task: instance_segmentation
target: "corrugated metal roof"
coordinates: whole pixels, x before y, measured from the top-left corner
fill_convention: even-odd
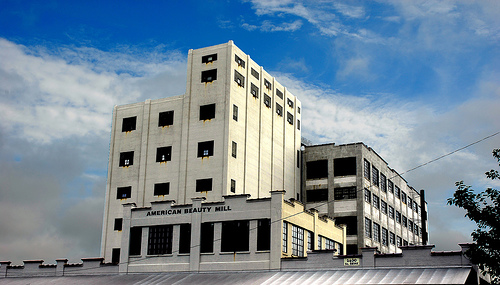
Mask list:
[[[137,285],[160,284],[170,284],[174,285],[185,284],[221,285],[226,284],[260,284],[273,285],[282,284],[293,285],[322,284],[465,284],[472,268],[408,268],[400,269],[392,268],[390,269],[363,269],[308,271],[291,271],[227,272],[191,273],[162,273],[115,275],[85,276],[43,277],[19,278],[0,278],[0,284],[35,284],[39,285],[50,284],[131,284]]]

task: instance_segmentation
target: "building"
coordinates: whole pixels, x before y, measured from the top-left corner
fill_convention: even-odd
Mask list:
[[[313,208],[324,214],[334,218],[337,224],[347,224],[347,254],[357,254],[361,247],[376,247],[383,253],[393,253],[402,252],[398,247],[412,245],[427,245],[427,205],[424,198],[424,190],[418,192],[412,187],[373,150],[362,143],[353,143],[344,145],[326,144],[322,145],[306,146],[303,152],[303,185],[306,208]]]

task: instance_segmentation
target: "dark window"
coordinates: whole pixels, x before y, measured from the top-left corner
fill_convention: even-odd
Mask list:
[[[384,174],[380,173],[380,187],[381,191],[386,192],[387,192],[386,176]]]
[[[364,177],[369,180],[370,180],[370,164],[365,158],[364,163]]]
[[[210,54],[212,55],[207,55],[202,57],[202,63],[210,63],[217,60],[217,54]]]
[[[169,193],[169,184],[168,182],[166,183],[159,183],[154,185],[154,195],[157,196],[168,195]]]
[[[133,165],[134,152],[132,151],[128,152],[124,152],[120,153],[120,157],[119,164],[120,167],[127,167]]]
[[[340,158],[334,159],[334,176],[339,176],[356,175],[356,158],[354,157],[346,157],[344,158]]]
[[[287,98],[287,103],[289,107],[293,108],[294,104],[292,100],[289,98]]]
[[[121,218],[116,218],[114,222],[114,230],[117,231],[122,231],[123,221],[123,219]]]
[[[297,129],[300,130],[300,120],[297,120]]]
[[[251,74],[257,79],[259,79],[259,72],[252,68],[251,69]]]
[[[365,236],[369,238],[373,237],[372,236],[372,224],[371,220],[365,217]]]
[[[394,207],[393,207],[389,205],[388,208],[388,214],[391,219],[394,219],[395,215],[394,217],[395,214],[394,211]]]
[[[270,219],[260,219],[259,221],[258,219],[257,238],[257,250],[259,251],[270,250],[270,227],[271,229]]]
[[[408,241],[407,240],[403,240],[403,246],[408,246]]]
[[[397,247],[403,246],[402,245],[402,238],[399,236],[397,236]]]
[[[114,264],[118,264],[120,260],[120,248],[113,248],[112,251],[112,263]]]
[[[266,107],[270,108],[271,106],[271,100],[270,96],[269,96],[266,94],[264,94],[264,103]]]
[[[340,187],[334,189],[334,199],[336,200],[355,199],[357,196],[357,191],[356,187]]]
[[[401,213],[398,211],[397,210],[395,215],[396,221],[397,223],[401,223]]]
[[[171,161],[171,153],[172,147],[170,146],[166,147],[161,147],[157,148],[156,162],[162,162]]]
[[[401,190],[400,189],[398,186],[395,186],[394,193],[395,197],[399,199],[400,199]]]
[[[287,245],[288,237],[288,223],[284,221],[283,220],[282,235],[282,251],[286,253],[288,249]]]
[[[281,90],[276,89],[276,95],[281,99],[283,99],[283,92],[279,91]]]
[[[408,221],[407,217],[403,215],[402,218],[402,225],[405,227],[409,226],[408,225]]]
[[[197,157],[206,157],[213,156],[214,142],[215,141],[206,141],[204,142],[199,142],[198,144],[198,148]]]
[[[388,189],[390,193],[394,193],[394,185],[392,181],[390,180],[386,181],[389,183],[387,183],[388,185]]]
[[[307,179],[311,179],[326,178],[328,177],[328,161],[326,160],[319,160],[317,161],[313,161],[307,162],[306,167],[306,168],[307,174],[306,172]]]
[[[202,71],[201,80],[202,83],[207,82],[211,82],[215,80],[217,80],[217,69],[214,69],[210,70]]]
[[[276,104],[276,112],[279,116],[283,116],[283,110],[282,106],[277,103]]]
[[[364,196],[365,202],[370,203],[371,203],[371,191],[365,188],[364,191]]]
[[[378,196],[374,194],[373,195],[373,206],[378,209],[380,208],[380,200]]]
[[[200,245],[200,252],[203,253],[212,253],[213,251],[214,235],[214,223],[203,223],[201,224]]]
[[[297,107],[297,111],[300,115],[301,109],[300,107]]]
[[[418,214],[419,213],[419,209],[417,208],[419,208],[417,203],[414,201],[413,203],[413,207],[414,211]]]
[[[380,226],[379,224],[374,222],[373,225],[373,237],[374,241],[379,242],[380,242]]]
[[[180,226],[179,241],[179,253],[181,254],[185,254],[190,253],[191,241],[191,224],[181,224]]]
[[[379,185],[379,172],[377,168],[373,167],[372,168],[372,183],[376,186],[378,187]]]
[[[387,214],[387,203],[385,201],[381,200],[381,211],[383,214]]]
[[[172,225],[164,225],[160,226],[149,226],[148,249],[148,255],[171,254],[172,252]]]
[[[304,256],[304,229],[299,227],[292,224],[292,255],[295,256]]]
[[[259,88],[255,85],[252,83],[251,84],[251,93],[253,97],[258,98],[259,98]]]
[[[407,196],[405,192],[401,191],[401,201],[406,204],[407,202]]]
[[[117,199],[122,199],[131,198],[131,186],[126,186],[128,187],[118,187],[117,190]]]
[[[210,105],[206,105],[200,106],[200,120],[209,120],[215,118],[215,116],[216,104],[208,104]]]
[[[233,104],[233,120],[238,121],[238,108],[237,106]]]
[[[137,117],[129,117],[127,118],[123,118],[122,128],[122,132],[128,132],[132,131],[136,129],[136,125]]]
[[[232,157],[236,158],[237,156],[237,143],[233,141],[232,144]]]
[[[346,253],[347,255],[358,254],[358,246],[355,244],[349,244],[351,245],[346,245],[346,251],[347,251]]]
[[[130,230],[129,250],[129,255],[141,255],[142,232],[142,227],[132,227]]]
[[[244,220],[242,221],[230,221],[222,222],[221,243],[221,251],[226,252],[249,251],[249,221]]]
[[[266,79],[264,79],[264,84],[266,88],[266,89],[271,90],[272,88],[271,83]]]
[[[233,179],[231,179],[230,191],[233,193],[237,192],[236,191],[236,181]]]
[[[212,179],[210,178],[208,179],[200,179],[196,180],[196,192],[199,192],[212,191]]]
[[[407,203],[410,210],[412,209],[413,203],[412,199],[410,197],[406,198],[408,199],[408,203]]]
[[[287,120],[289,124],[293,125],[293,120],[294,122],[293,115],[289,112],[287,112]]]
[[[300,150],[297,150],[297,168],[300,168],[300,163],[301,159]]]
[[[307,231],[307,250],[310,251],[314,250],[314,236],[312,232],[311,231]]]
[[[160,112],[159,115],[158,127],[161,127],[173,125],[174,115],[174,111],[168,111],[164,112]]]
[[[234,80],[240,87],[244,87],[245,85],[245,80],[244,76],[240,74],[240,73],[235,70],[234,79]]]
[[[245,68],[245,61],[241,59],[241,58],[236,55],[235,56],[235,62],[239,65],[237,66],[241,66],[241,67]]]
[[[344,217],[336,217],[335,219],[335,223],[336,225],[340,225],[343,224],[347,226],[346,229],[346,234],[349,235],[357,235],[357,217],[355,216],[348,216]]]
[[[307,190],[306,192],[307,198],[307,202],[311,202],[326,201],[328,200],[328,189],[316,189],[314,190]]]
[[[395,245],[395,234],[392,232],[390,232],[389,235],[389,240],[390,244]]]
[[[382,245],[388,246],[388,230],[386,228],[382,228],[382,237],[381,241]]]

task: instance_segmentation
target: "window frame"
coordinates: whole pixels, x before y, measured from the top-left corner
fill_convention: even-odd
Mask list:
[[[205,70],[201,72],[201,83],[210,83],[216,80],[217,80],[217,69],[211,69],[209,70]]]

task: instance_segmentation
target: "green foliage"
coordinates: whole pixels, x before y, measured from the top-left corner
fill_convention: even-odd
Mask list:
[[[460,181],[456,183],[457,189],[452,198],[448,198],[448,204],[457,206],[464,209],[466,212],[465,216],[476,223],[478,227],[471,235],[474,242],[475,242],[465,254],[469,257],[472,263],[477,264],[483,272],[490,274],[493,283],[500,283],[500,191],[490,188],[478,194],[469,186]],[[500,179],[499,171],[495,170],[491,170],[485,173],[487,177],[493,180]],[[500,149],[493,149],[493,156],[497,159],[500,167]]]

